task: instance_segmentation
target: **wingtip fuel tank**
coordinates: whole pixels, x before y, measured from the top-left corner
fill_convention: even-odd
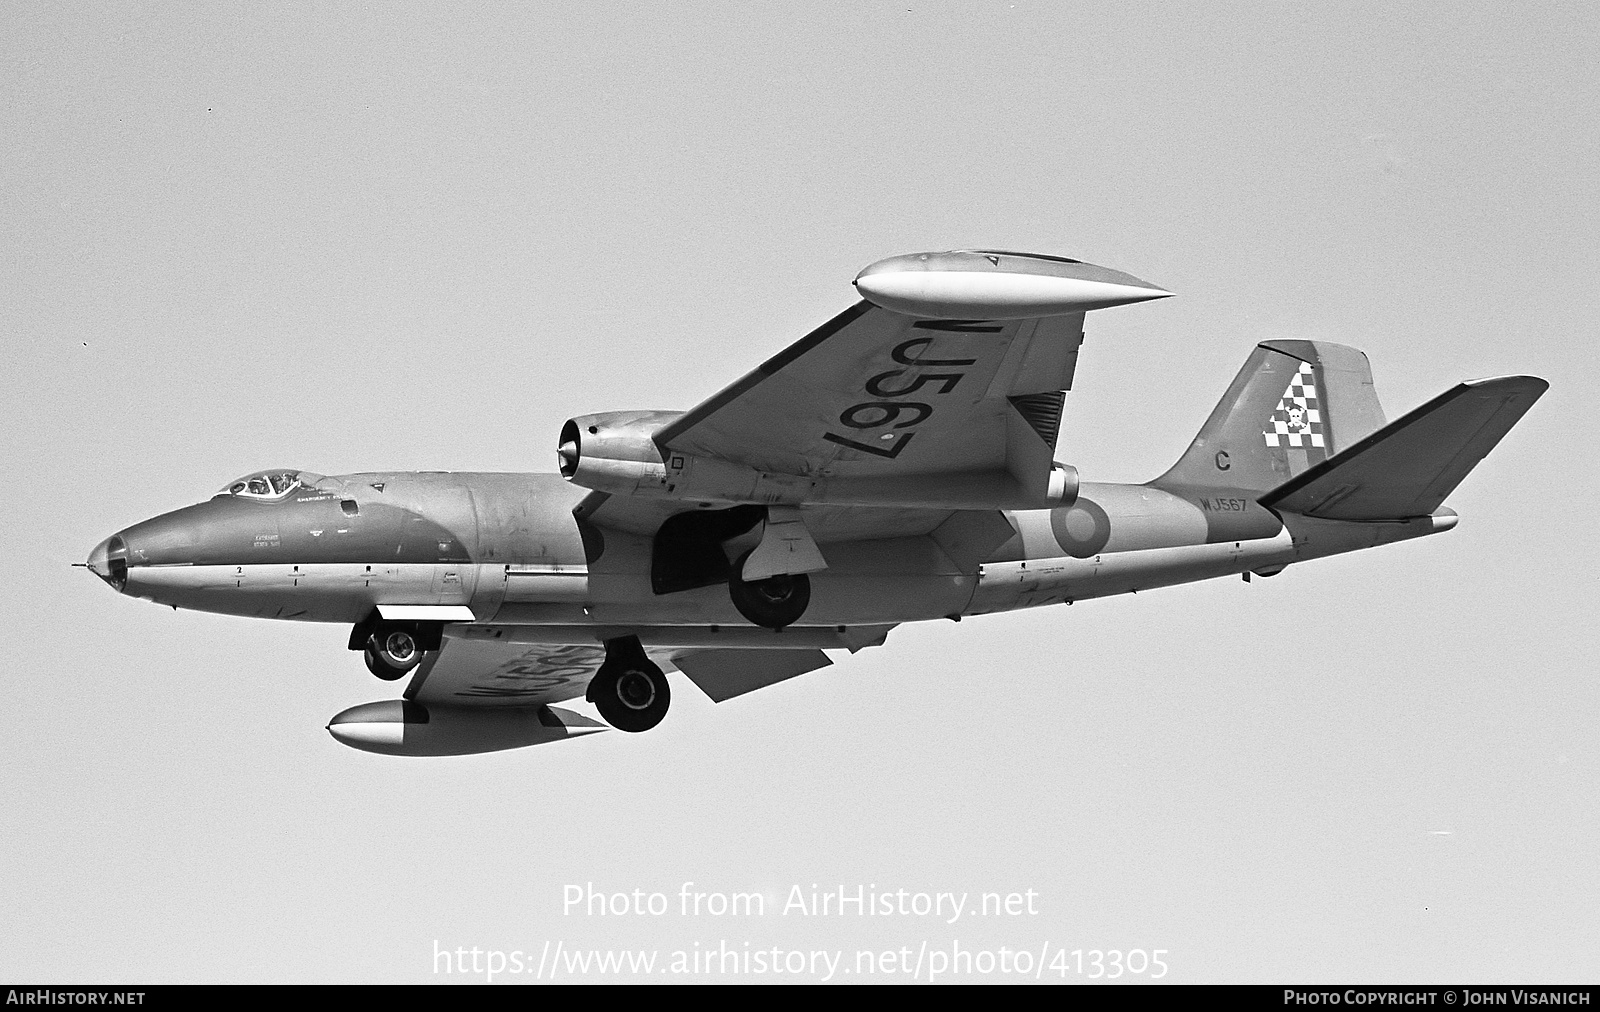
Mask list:
[[[355,706],[336,714],[326,728],[338,742],[359,750],[388,755],[433,756],[478,754],[558,741],[607,730],[603,724],[568,710],[551,706],[500,708],[424,706],[409,700],[389,700]]]
[[[937,319],[1001,320],[1063,315],[1169,297],[1172,293],[1123,272],[1065,258],[992,250],[960,250],[947,252],[907,254],[878,261],[863,269],[853,282],[862,297],[879,307],[908,316]]]

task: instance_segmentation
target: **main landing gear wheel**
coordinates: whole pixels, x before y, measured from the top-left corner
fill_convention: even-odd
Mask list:
[[[370,671],[378,678],[387,681],[398,680],[417,666],[424,655],[413,634],[405,630],[379,628],[368,638],[364,650],[364,660]]]
[[[643,655],[642,648],[635,651],[613,651],[608,649],[608,655],[621,654],[625,656],[609,656],[590,683],[586,695],[607,722],[617,729],[629,732],[641,732],[653,728],[663,719],[670,705],[670,692],[666,678],[660,668]]]
[[[800,619],[808,607],[810,596],[810,581],[806,574],[780,575],[756,581],[745,581],[742,577],[743,569],[751,553],[747,552],[734,563],[729,580],[730,598],[740,614],[756,625],[776,630],[792,624]]]

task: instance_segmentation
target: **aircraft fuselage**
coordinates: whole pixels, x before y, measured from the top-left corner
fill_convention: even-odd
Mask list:
[[[651,585],[652,539],[582,523],[573,512],[588,492],[552,474],[415,472],[355,474],[317,481],[272,501],[225,494],[128,527],[96,547],[89,566],[125,594],[169,606],[243,616],[355,624],[382,606],[466,607],[475,622],[571,630],[647,627],[751,628],[719,585],[657,595]],[[873,627],[1073,601],[1252,571],[1274,571],[1291,562],[1431,533],[1454,522],[1452,516],[1382,524],[1329,523],[1289,516],[1293,529],[1246,494],[1218,497],[1213,490],[1187,497],[1147,486],[1086,483],[1073,507],[1006,513],[1016,535],[974,567],[960,565],[927,534],[822,544],[828,569],[811,574],[811,603],[795,628]],[[727,544],[731,557],[760,540],[758,526]]]

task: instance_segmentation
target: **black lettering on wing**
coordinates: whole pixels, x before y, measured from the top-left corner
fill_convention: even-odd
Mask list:
[[[856,429],[876,428],[891,424],[896,429],[911,427],[925,421],[933,412],[933,407],[925,403],[913,402],[880,401],[857,404],[846,409],[839,417],[840,424]],[[862,419],[860,412],[881,412],[883,417]],[[906,421],[898,420],[903,413],[916,411],[916,417]]]
[[[897,369],[876,375],[867,381],[866,389],[870,394],[880,397],[894,397],[905,396],[916,392],[928,383],[939,382],[944,385],[934,393],[949,394],[965,374],[961,373],[925,373],[917,376],[911,384],[899,389],[885,389],[884,382],[904,374],[907,370]]]
[[[896,346],[891,352],[891,356],[896,363],[909,366],[938,367],[952,367],[976,365],[977,359],[945,359],[925,360],[920,357],[922,351],[934,342],[932,338],[923,337],[910,339]],[[919,349],[916,357],[911,357],[910,352],[913,347]]]
[[[888,449],[855,441],[830,432],[822,434],[823,439],[848,448],[889,459],[895,459],[915,435],[909,432],[893,442],[893,446]]]

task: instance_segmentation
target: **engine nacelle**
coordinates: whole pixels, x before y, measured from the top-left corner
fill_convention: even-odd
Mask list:
[[[653,436],[664,426],[681,416],[682,412],[658,411],[617,411],[578,416],[565,422],[558,440],[558,460],[560,473],[575,484],[600,491],[630,495],[640,490],[641,483],[653,488],[664,488],[666,467]]]
[[[564,423],[558,442],[558,457],[561,474],[576,485],[613,494],[693,499],[724,503],[798,504],[809,500],[818,483],[803,476],[765,472],[729,461],[676,453],[665,459],[653,436],[683,413],[656,411],[621,411],[579,416]]]
[[[1077,496],[1078,478],[1075,468],[1055,462],[1040,481],[1027,486],[1005,469],[981,472],[827,477],[770,472],[722,459],[672,452],[664,460],[653,436],[682,413],[657,411],[627,411],[580,416],[566,421],[559,438],[558,454],[561,474],[574,484],[605,493],[727,504],[864,506],[875,507],[981,510],[986,509],[1044,509],[1070,505]]]
[[[606,730],[605,725],[570,711],[547,706],[504,708],[426,706],[407,700],[390,700],[354,706],[334,716],[326,727],[335,739],[352,748],[387,755],[430,756],[478,754],[558,741]]]

